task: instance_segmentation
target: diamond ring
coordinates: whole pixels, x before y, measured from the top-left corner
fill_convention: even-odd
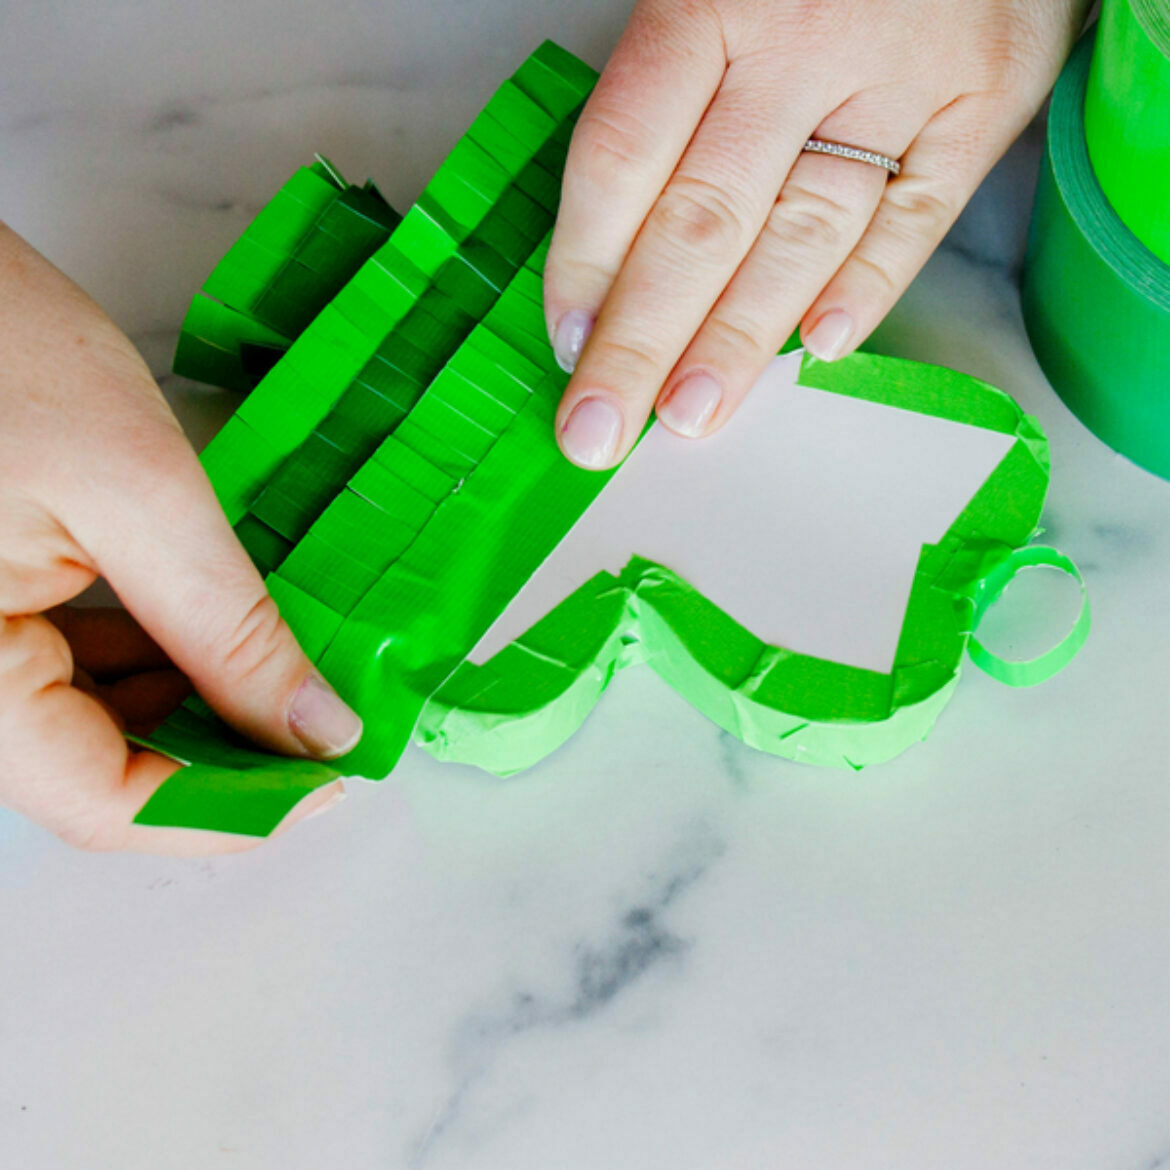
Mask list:
[[[899,174],[901,167],[900,162],[881,153],[836,142],[814,138],[810,138],[803,147],[803,151],[832,155],[866,163],[884,168],[895,176]]]

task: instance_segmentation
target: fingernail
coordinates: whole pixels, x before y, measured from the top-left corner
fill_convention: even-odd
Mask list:
[[[589,313],[581,310],[571,310],[563,315],[557,324],[552,341],[555,358],[561,369],[569,374],[574,370],[593,327],[594,319]]]
[[[622,417],[618,410],[608,402],[597,398],[585,398],[573,409],[563,429],[562,440],[565,452],[573,462],[590,469],[604,469],[612,463],[622,428]]]
[[[840,356],[852,335],[854,327],[853,319],[846,311],[835,309],[822,315],[813,328],[803,340],[805,348],[816,357],[825,361],[831,361]]]
[[[332,758],[344,754],[356,745],[362,734],[362,721],[342,700],[323,678],[311,673],[305,680],[294,695],[289,709],[288,722],[293,732],[310,754],[322,758]]]
[[[709,373],[697,372],[688,375],[675,385],[666,398],[656,409],[657,417],[672,430],[687,437],[699,437],[721,402],[722,390],[718,382]]]

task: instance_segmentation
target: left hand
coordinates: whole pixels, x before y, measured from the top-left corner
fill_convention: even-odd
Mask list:
[[[261,837],[137,824],[136,815],[179,764],[157,752],[131,749],[121,733],[147,731],[181,701],[192,685],[237,730],[270,749],[301,757],[332,758],[348,752],[362,732],[360,720],[325,683],[298,644],[216,500],[209,480],[141,358],[128,339],[85,293],[0,222],[0,659],[0,804],[22,813],[79,848],[201,855],[250,849]],[[69,608],[65,603],[103,576],[129,611]],[[285,818],[282,829],[340,799],[344,788],[336,780],[307,795]]]
[[[851,351],[878,324],[928,257],[987,171],[1034,114],[1053,82],[1084,16],[1082,0],[641,0],[576,127],[568,158],[557,225],[546,265],[545,311],[559,362],[575,371],[557,414],[557,438],[570,460],[589,469],[611,467],[631,449],[653,407],[668,428],[691,437],[709,434],[730,418],[765,365],[799,323],[805,348],[826,361]],[[881,166],[801,151],[810,136],[861,147],[902,161],[901,175],[891,179]]]

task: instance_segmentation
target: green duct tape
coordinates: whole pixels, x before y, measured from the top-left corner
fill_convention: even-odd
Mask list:
[[[1103,441],[1144,468],[1170,478],[1170,266],[1160,260],[1129,232],[1107,201],[1093,173],[1085,143],[1082,110],[1092,51],[1091,32],[1078,45],[1059,79],[1052,100],[1045,153],[1035,202],[1022,283],[1023,314],[1032,346],[1050,382],[1074,413]]]
[[[432,696],[459,672],[470,650],[609,480],[568,464],[556,447],[552,419],[567,377],[555,365],[544,329],[539,289],[558,170],[575,111],[594,74],[558,47],[546,43],[497,94],[469,137],[478,149],[456,152],[389,240],[312,321],[211,445],[205,465],[226,511],[279,569],[267,578],[271,591],[306,650],[366,721],[366,736],[351,756],[327,765],[266,754],[238,740],[200,700],[192,700],[144,743],[188,765],[167,780],[136,817],[139,822],[265,835],[310,791],[345,772],[380,779],[392,769]],[[856,766],[891,756],[924,734],[953,688],[963,648],[975,623],[979,586],[1031,535],[1048,481],[1047,447],[1039,431],[1004,394],[950,371],[861,354],[830,366],[805,357],[803,385],[957,420],[1016,437],[1007,455],[939,544],[922,549],[893,672],[884,676],[766,648],[667,570],[638,561],[617,587],[587,598],[589,613],[576,632],[592,645],[591,661],[604,675],[631,649],[605,648],[622,612],[631,607],[660,663],[675,655],[681,691],[748,742],[767,747],[782,737],[811,761]],[[291,490],[301,494],[319,478],[331,499],[300,538],[282,534],[300,501],[274,491],[270,507],[247,515],[295,449],[307,454]],[[366,359],[373,343],[379,360],[410,381],[401,422],[367,455],[354,449],[382,427],[374,397],[394,390]],[[448,309],[434,291],[442,289],[461,315],[455,335],[421,318],[409,337],[378,344],[415,304]],[[735,680],[725,660],[730,641],[753,657]],[[597,695],[589,677],[577,687],[578,723]],[[253,248],[259,277],[273,269],[272,257]],[[547,751],[561,731],[545,729],[532,741]],[[512,738],[524,740],[529,729],[513,721]],[[338,406],[351,383],[363,392]]]
[[[1065,667],[1077,654],[1087,639],[1091,624],[1091,612],[1087,591],[1079,570],[1069,558],[1057,550],[1043,546],[1030,546],[1016,550],[982,581],[976,594],[972,636],[968,646],[970,658],[986,673],[1007,685],[1018,687],[1032,686],[1046,681]],[[1069,632],[1059,643],[1043,654],[1027,660],[1008,660],[989,650],[973,635],[984,615],[999,599],[1013,579],[1022,572],[1033,568],[1046,568],[1058,570],[1076,580],[1081,589],[1081,606],[1078,616]]]
[[[1104,0],[1084,103],[1084,127],[1089,156],[1102,190],[1129,230],[1159,258],[1170,263],[1170,4],[1165,0]]]
[[[383,245],[296,338],[285,357],[263,379],[232,421],[205,451],[202,459],[229,519],[237,525],[248,513],[289,541],[298,541],[347,478],[320,473],[325,459],[357,469],[382,437],[394,428],[552,224],[556,206],[540,204],[524,192],[559,186],[558,177],[576,113],[597,75],[559,47],[546,42],[489,100],[485,113],[510,111],[517,123],[505,158],[478,144],[479,119],[446,158],[414,206]],[[371,413],[353,398],[367,398],[368,388],[390,402],[392,410]],[[322,448],[321,438],[337,451],[337,459]],[[255,261],[263,269],[269,258],[260,254]]]
[[[148,738],[128,737],[134,742],[169,756],[186,765],[161,785],[135,817],[135,823],[164,827],[178,826],[211,829],[253,836],[268,836],[294,806],[316,789],[337,779],[341,773],[327,764],[306,760],[292,760],[264,752],[229,732],[204,703],[198,700],[190,701]]]
[[[1014,444],[937,545],[923,546],[892,669],[884,674],[766,645],[669,569],[636,556],[617,577],[603,571],[588,581],[523,635],[480,666],[464,661],[430,699],[420,721],[416,739],[436,757],[509,774],[532,765],[563,743],[576,730],[619,670],[644,663],[719,726],[754,748],[804,763],[855,769],[888,760],[925,737],[954,689],[964,648],[978,619],[1006,587],[1002,566],[1020,570],[1011,557],[1035,530],[1049,480],[1047,445],[1034,422],[1001,392],[955,371],[873,355],[858,354],[828,365],[805,355],[800,382],[823,390],[1015,436]],[[1076,652],[1065,641],[1031,669],[1053,674]],[[1000,661],[981,647],[977,664],[994,674]]]
[[[597,77],[593,70],[548,41],[504,84],[389,239],[324,309],[305,293],[313,320],[204,452],[204,466],[229,517],[265,561],[283,561],[291,540],[248,510],[296,451],[313,440],[299,494],[319,471],[327,496],[345,497],[347,479],[373,462],[401,480],[388,521],[400,520],[422,493],[437,504],[456,494],[475,460],[420,424],[404,427],[404,442],[385,443],[368,458],[351,445],[342,450],[313,430],[328,418],[355,378],[373,377],[370,367],[383,362],[394,378],[370,383],[380,396],[407,389],[404,413],[448,406],[455,383],[434,378],[430,396],[421,393],[458,346],[460,378],[496,400],[494,418],[520,385],[526,397],[541,388],[547,416],[540,425],[551,434],[551,413],[564,382],[545,336],[541,307],[522,293],[527,280],[542,264],[574,115]],[[337,767],[271,756],[245,744],[194,699],[147,739],[134,739],[187,765],[165,783],[138,814],[138,822],[264,835],[308,792],[341,774]],[[367,536],[379,543],[375,558],[356,559],[332,543],[351,518],[344,509],[325,509],[304,539],[320,572],[309,582],[269,577],[270,588],[308,653],[320,661],[338,640],[355,656],[335,670],[346,688],[376,675],[383,627],[368,622],[370,607],[360,605],[383,568],[384,528],[372,525]],[[309,223],[343,183],[337,174],[322,163],[302,170],[282,189],[279,209],[249,229],[224,272],[252,299],[268,287]],[[475,320],[467,313],[456,334],[429,332],[401,345],[386,334],[424,301],[446,312],[454,300],[440,290],[453,265],[464,266],[451,288],[466,290],[470,278],[510,295],[480,299],[483,322],[460,344]],[[364,744],[371,778],[386,775],[406,741],[425,695],[413,712],[387,710],[354,699],[368,723]],[[265,515],[283,527],[290,518],[301,524],[304,500],[288,496]],[[342,420],[351,427],[366,425],[371,416],[356,407]],[[212,338],[225,352],[234,339],[230,330]],[[606,479],[579,473],[595,494]],[[364,617],[370,643],[354,635]],[[364,476],[361,491],[375,491],[374,476]],[[416,359],[425,366],[424,381],[414,379]],[[513,333],[524,354],[500,338]],[[299,212],[308,191],[316,201]],[[352,773],[368,765],[345,761]]]
[[[300,168],[262,209],[208,277],[201,292],[195,296],[181,328],[173,364],[176,374],[235,390],[250,391],[322,309],[388,237],[401,218],[368,180],[363,188],[347,184],[330,162],[319,156],[312,165]]]

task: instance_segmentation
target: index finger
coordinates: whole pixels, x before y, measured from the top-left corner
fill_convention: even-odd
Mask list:
[[[693,139],[643,225],[604,304],[595,329],[561,401],[557,417],[558,440],[564,453],[576,464],[591,469],[605,469],[619,462],[634,444],[665,381],[761,232],[785,179],[820,117],[824,99],[815,85],[798,86],[766,65],[748,60],[733,63]]]
[[[720,83],[726,67],[715,17],[709,8],[686,0],[671,4],[639,2],[578,121],[567,157],[556,225],[545,266],[544,283],[546,321],[558,362],[568,371],[575,365],[594,321],[649,210],[665,186]]]

